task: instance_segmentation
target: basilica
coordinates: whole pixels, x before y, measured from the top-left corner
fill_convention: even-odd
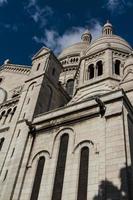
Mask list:
[[[88,29],[81,36],[81,41],[66,48],[56,57],[50,48],[44,46],[33,56],[31,66],[20,65],[11,63],[8,58],[0,68],[0,200],[133,200],[133,49],[127,41],[115,34],[111,23],[107,22],[103,27],[100,38],[94,39]]]

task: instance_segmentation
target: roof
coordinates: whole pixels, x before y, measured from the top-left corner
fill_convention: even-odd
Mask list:
[[[89,45],[88,46],[88,42],[82,42],[84,41],[77,43],[76,43],[66,48],[59,54],[58,58],[61,59],[67,56],[75,55],[76,54],[80,54],[82,50],[86,50],[87,49]]]
[[[115,49],[123,51],[128,52],[130,53],[132,50],[132,48],[127,41],[120,37],[116,35],[111,35],[109,36],[102,36],[99,38],[93,41],[90,45],[86,42],[83,42],[83,41],[72,45],[66,48],[62,51],[58,57],[60,60],[64,58],[64,57],[71,56],[78,54],[79,54],[83,51],[87,52],[86,53],[86,55],[94,53],[103,49],[104,49],[109,46]]]
[[[131,52],[132,51],[132,47],[129,45],[127,41],[120,37],[116,35],[112,35],[108,36],[101,36],[101,37],[97,39],[93,42],[91,44],[86,51],[87,56],[89,54],[93,54],[91,53],[96,52],[105,48],[109,46],[113,48],[116,48],[118,50],[123,50],[127,52]]]

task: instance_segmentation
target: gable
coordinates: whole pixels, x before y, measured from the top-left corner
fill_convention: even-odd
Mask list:
[[[35,59],[48,53],[51,51],[50,49],[46,47],[42,47],[33,57],[32,59],[34,60]]]

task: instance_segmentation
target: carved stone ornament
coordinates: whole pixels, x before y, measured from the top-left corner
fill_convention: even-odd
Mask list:
[[[17,96],[21,93],[22,87],[23,86],[18,86],[20,87],[16,87],[13,91],[12,97],[16,97]]]

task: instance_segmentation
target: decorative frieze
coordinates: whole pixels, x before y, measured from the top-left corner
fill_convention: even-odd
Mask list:
[[[3,67],[5,68],[2,68],[3,71],[17,73],[28,75],[30,74],[30,70],[31,71],[29,66],[14,65],[9,64],[11,65],[5,66]]]

